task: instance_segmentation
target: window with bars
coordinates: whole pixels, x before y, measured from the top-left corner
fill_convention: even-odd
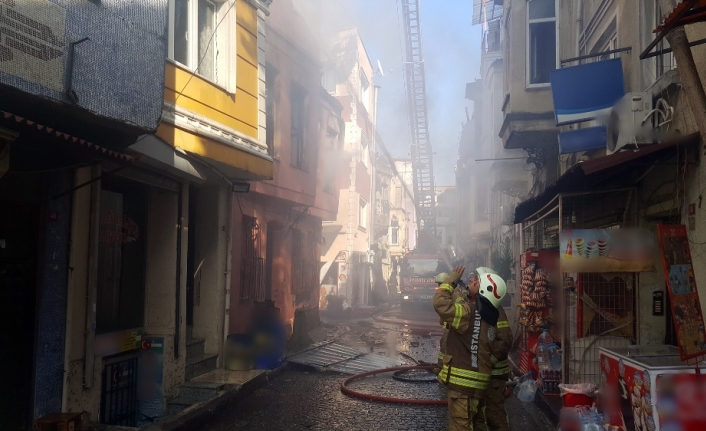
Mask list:
[[[307,158],[307,151],[305,138],[308,119],[307,98],[307,90],[297,84],[292,83],[290,94],[291,112],[291,165],[296,168],[302,170],[307,171],[308,167]]]
[[[260,227],[257,222],[257,219],[249,216],[243,216],[242,221],[242,251],[240,300],[253,300],[260,301],[265,300],[265,282],[266,278],[265,273],[265,260],[261,255],[261,238]]]

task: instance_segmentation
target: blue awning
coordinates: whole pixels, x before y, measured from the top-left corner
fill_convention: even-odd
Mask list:
[[[612,108],[626,93],[621,58],[614,59],[554,70],[550,78],[553,97],[556,121],[556,125],[564,125],[586,121],[609,115]]]

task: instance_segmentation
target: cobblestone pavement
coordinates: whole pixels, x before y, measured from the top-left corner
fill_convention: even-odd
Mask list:
[[[326,373],[308,372],[293,368],[266,387],[259,390],[250,397],[205,426],[201,431],[264,430],[272,431],[325,430],[447,430],[446,406],[436,406],[388,404],[348,397],[340,392],[339,385],[344,376]],[[416,384],[397,382],[385,374],[351,383],[351,387],[362,392],[388,396],[436,399],[445,397],[445,389],[436,383],[420,383]],[[553,428],[547,423],[542,425],[542,417],[536,418],[514,397],[508,400],[506,407],[510,418],[512,430],[525,431],[548,431]]]
[[[252,396],[216,418],[200,431],[265,430],[271,431],[326,430],[368,431],[373,430],[447,430],[446,406],[436,406],[389,404],[352,398],[341,393],[340,382],[348,376],[338,374],[314,372],[292,367],[276,380],[256,392]],[[363,352],[372,352],[413,362],[435,363],[438,357],[439,337],[435,335],[410,333],[404,326],[376,323],[369,319],[352,318],[329,326],[332,335],[328,337],[348,346],[358,348]],[[394,380],[388,374],[366,378],[352,383],[349,387],[364,393],[402,398],[433,399],[445,399],[445,389],[436,383],[405,383]],[[524,404],[512,396],[505,404],[512,431],[549,431],[555,429],[541,412],[532,404]]]

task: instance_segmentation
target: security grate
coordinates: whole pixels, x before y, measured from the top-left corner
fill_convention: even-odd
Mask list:
[[[260,227],[255,217],[243,216],[242,221],[242,248],[241,273],[240,300],[250,300],[261,301],[265,300],[266,270],[265,260],[261,255],[261,242]]]
[[[568,373],[568,382],[573,383],[582,382],[601,383],[601,373],[599,347],[611,348],[622,347],[634,344],[636,327],[636,290],[637,276],[632,273],[565,273],[564,277],[571,277],[575,282],[575,288],[565,294],[564,311],[566,318],[564,355],[565,369]],[[613,229],[629,227],[633,224],[634,193],[632,189],[614,190],[561,196],[562,229]]]
[[[108,359],[104,366],[102,377],[102,384],[100,422],[107,425],[129,426],[136,427],[137,409],[137,387],[136,382],[138,361],[136,354],[130,354]]]

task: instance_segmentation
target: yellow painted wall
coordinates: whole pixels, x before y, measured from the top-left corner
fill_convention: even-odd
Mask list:
[[[236,94],[231,96],[226,90],[171,62],[167,62],[164,99],[167,103],[174,104],[204,116],[253,138],[258,139],[258,84],[257,9],[244,0],[238,0],[236,5],[237,37],[237,59]],[[271,162],[231,147],[174,127],[169,124],[162,123],[156,135],[181,148],[260,175],[271,177],[272,171]],[[187,142],[187,147],[181,146]]]

